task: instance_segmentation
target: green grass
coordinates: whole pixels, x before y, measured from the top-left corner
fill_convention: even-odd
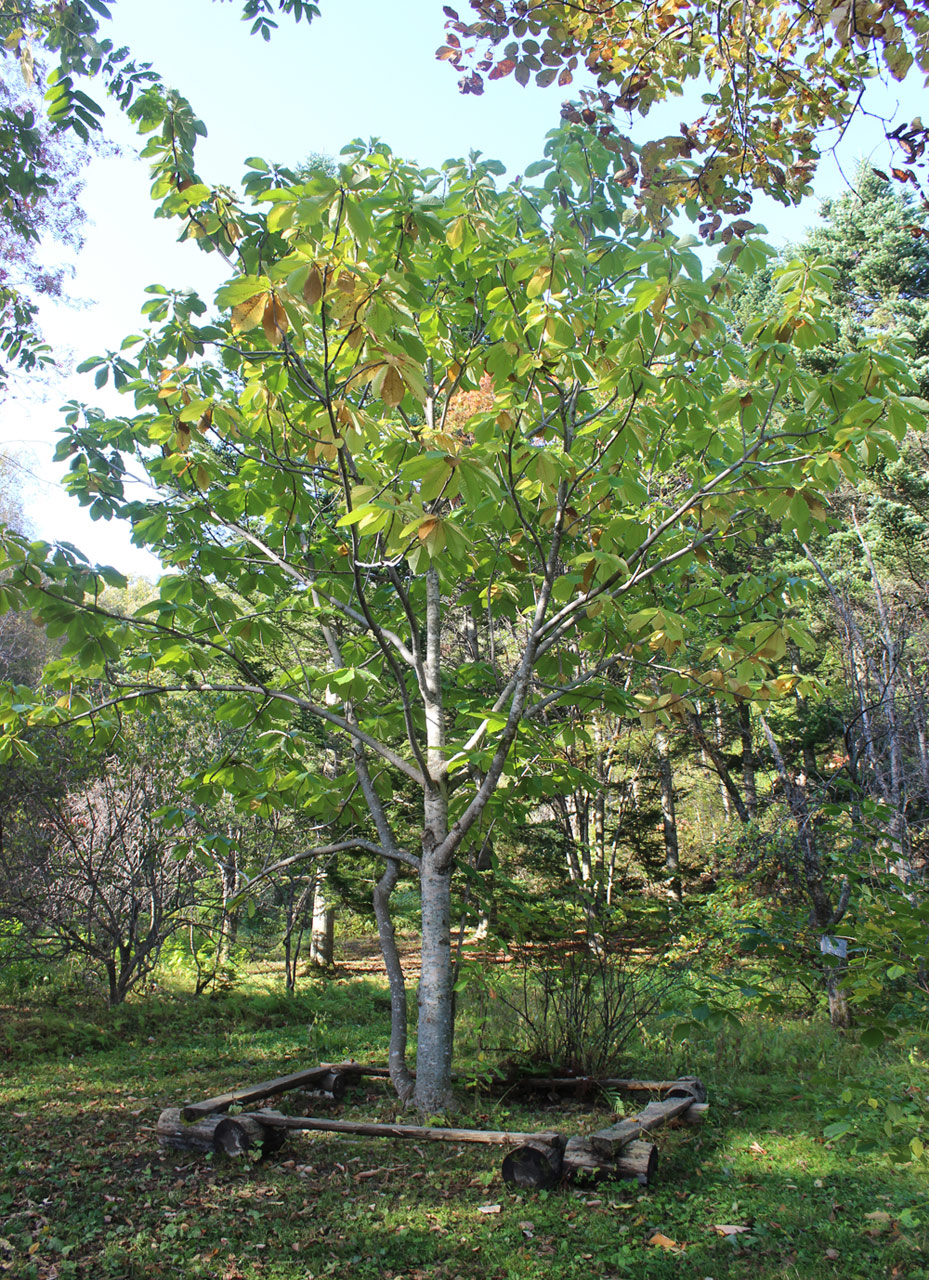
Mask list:
[[[501,1185],[498,1149],[298,1135],[275,1158],[257,1165],[160,1152],[153,1129],[161,1108],[321,1060],[352,1056],[381,1062],[386,1058],[387,1013],[383,986],[372,977],[315,982],[293,1001],[271,992],[267,975],[253,993],[195,1000],[182,992],[144,999],[110,1012],[30,1006],[5,1009],[0,1054],[0,1273],[22,1280],[208,1277],[212,1280],[308,1280],[326,1276],[397,1280],[508,1280],[634,1277],[650,1280],[861,1280],[929,1278],[928,1192],[924,1174],[885,1162],[876,1112],[874,1150],[862,1153],[821,1136],[830,1109],[847,1081],[867,1082],[878,1096],[928,1084],[917,1035],[870,1052],[816,1024],[767,1022],[747,1014],[742,1027],[711,1031],[683,1046],[670,1043],[660,1026],[639,1045],[627,1068],[668,1076],[688,1070],[702,1077],[710,1090],[711,1116],[705,1127],[663,1132],[657,1185],[646,1192],[629,1183],[517,1196]],[[608,1121],[608,1113],[568,1103],[556,1109],[465,1091],[454,1120],[478,1127],[551,1128],[584,1133]],[[390,1120],[400,1114],[387,1086],[372,1081],[352,1092],[340,1115]],[[477,1071],[494,1057],[479,1058],[473,1012],[464,1003],[460,1040],[463,1065]],[[726,1239],[713,1229],[717,1224],[750,1228]],[[647,1243],[657,1231],[676,1244],[673,1250]]]

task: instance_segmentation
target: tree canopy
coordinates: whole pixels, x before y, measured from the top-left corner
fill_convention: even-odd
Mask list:
[[[465,93],[483,93],[485,81],[512,75],[522,84],[570,86],[582,68],[593,73],[598,87],[580,106],[566,106],[567,116],[599,129],[625,159],[624,178],[653,218],[683,205],[692,219],[705,214],[708,234],[720,230],[722,215],[747,213],[753,191],[764,191],[786,205],[807,196],[819,159],[863,113],[875,114],[874,85],[929,71],[929,17],[923,4],[809,4],[764,0],[760,3],[723,4],[716,0],[586,0],[581,4],[527,0],[471,0],[472,16],[446,5],[448,38],[437,54],[463,72],[461,86]],[[609,118],[616,112],[646,116],[652,107],[680,96],[690,87],[702,100],[698,118],[683,122],[678,133],[637,142],[619,132]],[[894,176],[917,187],[929,134],[919,118],[909,122],[894,118],[883,122],[899,158]]]
[[[297,804],[314,815],[322,842],[306,854],[355,848],[383,862],[375,903],[393,996],[392,1075],[403,1097],[415,1089],[405,1063],[405,994],[388,905],[401,870],[419,878],[423,939],[415,1102],[430,1111],[448,1101],[453,1014],[449,883],[522,770],[538,769],[562,727],[559,709],[577,699],[666,717],[702,689],[724,697],[778,698],[801,680],[777,664],[803,633],[783,617],[768,575],[732,574],[726,560],[754,540],[761,515],[803,535],[824,523],[823,493],[898,441],[919,415],[904,364],[892,347],[864,346],[820,376],[802,368],[797,354],[831,336],[822,316],[833,274],[812,262],[791,262],[777,272],[774,300],[741,340],[726,304],[733,262],[745,273],[769,263],[769,250],[737,235],[707,272],[690,238],[653,232],[628,204],[622,157],[572,124],[551,135],[545,159],[507,187],[496,182],[502,167],[477,156],[422,170],[379,144],[347,147],[337,173],[314,171],[295,183],[253,160],[243,201],[194,183],[168,201],[205,248],[234,246],[233,275],[217,294],[217,317],[196,296],[157,291],[146,308],[151,328],[91,363],[135,400],[135,415],[115,419],[72,405],[59,454],[70,459],[69,486],[96,518],[120,518],[172,568],[152,602],[127,619],[100,603],[101,577],[68,550],[6,538],[4,604],[31,608],[66,645],[48,675],[61,697],[31,714],[34,723],[85,722],[99,735],[117,704],[202,695],[221,702],[217,714],[258,745],[260,759],[227,758],[200,778],[199,800],[229,789],[260,812]],[[322,729],[353,761],[338,777],[323,776],[306,758]],[[130,458],[154,485],[148,500],[126,491]],[[633,702],[626,672],[654,672],[661,682]],[[20,690],[4,714],[8,730],[27,709]],[[703,653],[680,660],[695,637]]]

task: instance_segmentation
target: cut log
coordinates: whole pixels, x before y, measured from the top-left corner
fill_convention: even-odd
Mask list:
[[[647,1142],[635,1141],[628,1143],[617,1157],[608,1159],[599,1154],[589,1138],[573,1137],[568,1142],[564,1151],[562,1167],[564,1176],[568,1181],[583,1178],[598,1180],[634,1179],[642,1186],[648,1186],[654,1177],[657,1168],[658,1154],[656,1145]]]
[[[678,1079],[665,1092],[664,1096],[668,1098],[680,1098],[685,1097],[687,1093],[693,1093],[697,1102],[706,1102],[706,1086],[702,1080],[697,1080],[696,1075],[683,1075]]]
[[[281,1129],[272,1129],[249,1115],[241,1115],[232,1117],[221,1115],[214,1131],[213,1140],[214,1150],[231,1157],[237,1157],[253,1151],[265,1156],[272,1154],[280,1149],[286,1140],[286,1131]]]
[[[558,1142],[560,1135],[552,1131],[534,1133],[447,1128],[399,1124],[384,1124],[313,1117],[287,1116],[269,1109],[263,1109],[249,1114],[268,1127],[301,1131],[326,1132],[364,1136],[395,1138],[423,1141],[437,1141],[512,1146],[516,1147],[538,1141],[549,1145]]]
[[[346,1090],[346,1073],[339,1071],[334,1071],[319,1080],[314,1088],[306,1089],[300,1089],[294,1096],[293,1101],[296,1106],[301,1107],[316,1102],[338,1103],[343,1100]]]
[[[674,1124],[681,1122],[691,1125],[695,1125],[704,1123],[709,1110],[709,1103],[698,1103],[693,1104],[670,1123]]]
[[[185,1123],[180,1108],[169,1108],[162,1111],[157,1122],[156,1133],[158,1141],[162,1146],[183,1151],[204,1152],[214,1150],[213,1140],[215,1130],[222,1117],[218,1115],[209,1116],[196,1123]]]
[[[558,1141],[550,1143],[535,1140],[517,1147],[504,1157],[501,1173],[505,1184],[519,1188],[548,1189],[555,1187],[561,1180],[563,1155],[566,1144],[564,1137],[559,1135]]]
[[[339,1064],[327,1064],[242,1088],[197,1103],[187,1102],[182,1109],[183,1119],[193,1122],[213,1113],[227,1111],[230,1106],[238,1104],[245,1105],[305,1086],[318,1087],[320,1081],[328,1079],[334,1074],[361,1074],[362,1068],[352,1061]]]
[[[695,1093],[681,1086],[679,1092],[665,1100],[652,1102],[641,1112],[633,1118],[592,1134],[590,1139],[596,1152],[605,1158],[614,1159],[625,1146],[687,1111],[696,1102]]]

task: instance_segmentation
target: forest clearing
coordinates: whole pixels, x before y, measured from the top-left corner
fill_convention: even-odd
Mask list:
[[[0,0],[0,1097],[0,1274],[16,1280],[311,1280],[346,1275],[394,1280],[620,1280],[908,1280],[929,1277],[929,447],[929,128],[917,113],[929,80],[926,6],[758,0],[471,0],[457,8],[427,0],[237,0],[230,6],[172,0]]]
[[[799,1018],[777,1025],[746,1010],[739,1025],[695,1026],[685,1041],[673,1041],[665,1018],[645,1030],[628,1052],[639,1070],[659,1077],[695,1070],[712,1083],[712,1104],[705,1124],[660,1133],[660,1175],[647,1191],[630,1181],[538,1192],[507,1190],[486,1147],[295,1134],[283,1151],[257,1162],[166,1151],[155,1140],[159,1110],[211,1092],[215,1082],[238,1085],[325,1058],[383,1060],[388,1042],[383,980],[347,973],[309,980],[295,997],[280,995],[281,973],[264,965],[238,994],[194,997],[180,990],[146,997],[107,1014],[72,1008],[5,1007],[0,1095],[4,1273],[19,1277],[263,1277],[285,1280],[352,1273],[362,1277],[535,1277],[553,1273],[573,1277],[710,1275],[717,1279],[916,1277],[926,1272],[925,1184],[921,1175],[887,1163],[883,1113],[895,1098],[904,1107],[926,1077],[924,1028],[879,1051],[859,1047],[821,1023]],[[609,1120],[618,1098],[553,1100],[481,1087],[497,1058],[488,1048],[509,1037],[504,1019],[465,998],[459,1020],[461,1082],[454,1122],[481,1128],[577,1128]],[[865,1152],[822,1136],[843,1087],[866,1080],[880,1102],[874,1109],[863,1099]],[[407,1120],[384,1081],[367,1080],[330,1114],[387,1123]]]

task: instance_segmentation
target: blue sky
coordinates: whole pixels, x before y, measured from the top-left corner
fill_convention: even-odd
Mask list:
[[[322,16],[308,28],[284,18],[269,44],[249,34],[238,2],[214,4],[207,0],[118,0],[108,32],[117,44],[128,44],[137,58],[151,60],[166,80],[187,96],[210,130],[198,153],[204,181],[237,183],[249,155],[294,163],[315,152],[335,154],[353,137],[380,136],[397,151],[430,165],[475,148],[502,160],[513,174],[540,156],[546,132],[558,122],[559,91],[519,88],[512,79],[496,83],[480,98],[459,95],[454,71],[433,58],[444,28],[440,0],[321,0]],[[58,350],[71,352],[74,366],[87,356],[114,347],[137,327],[146,284],[195,287],[209,298],[220,280],[222,264],[188,245],[177,246],[171,225],[153,219],[145,164],[136,158],[137,140],[117,113],[109,112],[107,127],[122,153],[90,164],[83,202],[91,221],[76,269],[72,293],[86,302],[80,308],[47,306],[44,319],[47,334]],[[122,526],[93,523],[64,493],[51,458],[61,402],[75,397],[124,414],[132,407],[125,398],[95,393],[91,377],[75,375],[50,382],[0,406],[0,442],[18,451],[35,476],[28,488],[30,513],[39,536],[74,542],[92,559],[112,563],[127,573],[157,575],[157,561],[132,547]],[[755,209],[776,244],[798,236],[816,217],[816,199],[795,212],[770,204]],[[845,173],[853,173],[857,156],[874,151],[876,164],[888,164],[878,131],[861,122],[844,141],[840,157]],[[635,140],[674,130],[687,115],[687,104],[674,103],[631,127]],[[816,186],[821,197],[842,191],[844,180],[834,160],[826,160]],[[909,115],[916,114],[917,90],[907,88]]]

